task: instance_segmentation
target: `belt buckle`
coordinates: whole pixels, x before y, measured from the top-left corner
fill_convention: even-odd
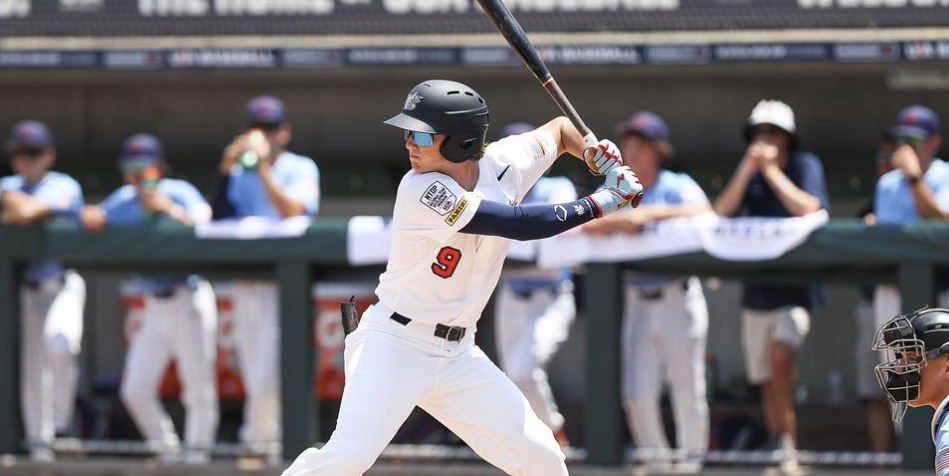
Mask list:
[[[445,338],[449,341],[460,341],[464,337],[466,329],[462,327],[449,327]]]
[[[648,300],[657,300],[663,297],[663,291],[660,287],[660,289],[651,290],[647,290],[639,289],[639,295],[641,299]]]

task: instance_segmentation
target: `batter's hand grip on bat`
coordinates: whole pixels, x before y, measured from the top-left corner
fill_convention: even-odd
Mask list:
[[[355,331],[358,325],[358,319],[354,300],[356,296],[352,296],[349,301],[342,301],[340,305],[342,324],[345,335],[348,335],[354,331]]]

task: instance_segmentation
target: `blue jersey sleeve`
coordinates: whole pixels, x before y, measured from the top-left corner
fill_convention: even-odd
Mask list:
[[[288,182],[285,186],[285,191],[289,197],[303,205],[306,211],[306,214],[315,217],[318,213],[320,202],[320,176],[319,171],[315,163],[310,158],[302,158]]]
[[[683,172],[676,175],[675,187],[676,205],[691,205],[708,204],[709,201],[703,190],[693,178]]]
[[[935,468],[935,474],[938,476],[949,476],[949,429],[947,426],[946,419],[944,418],[937,432],[935,444],[936,445]]]
[[[799,188],[814,196],[820,201],[822,208],[829,211],[830,209],[826,188],[825,176],[821,162],[815,155],[808,154],[802,162]]]
[[[36,190],[33,196],[39,200],[52,210],[55,214],[76,217],[83,204],[83,199],[80,185],[73,179],[64,175],[57,175],[50,183]]]
[[[115,191],[98,205],[103,211],[110,222],[123,219],[121,212],[123,205],[130,201],[135,199],[135,195],[134,188],[130,185],[124,185]]]
[[[204,197],[191,183],[181,180],[175,180],[170,183],[174,186],[169,192],[170,198],[184,208],[189,217],[196,222],[208,221],[211,217],[211,209]]]

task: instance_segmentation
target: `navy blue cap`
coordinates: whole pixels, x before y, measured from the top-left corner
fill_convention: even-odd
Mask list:
[[[286,122],[284,102],[272,96],[260,96],[249,101],[246,107],[247,121],[248,125],[264,124],[277,125]]]
[[[654,113],[647,111],[640,111],[635,113],[626,121],[617,125],[617,136],[623,136],[631,134],[638,135],[653,141],[668,142],[669,138],[669,130],[662,118]]]
[[[38,149],[44,149],[53,147],[54,141],[52,134],[48,127],[41,122],[33,120],[26,120],[15,125],[12,129],[9,137],[5,145],[6,150],[9,152],[19,149],[31,148]]]
[[[536,127],[529,123],[523,122],[517,122],[506,125],[502,130],[501,135],[502,138],[508,136],[522,134],[534,130]]]
[[[891,129],[891,133],[894,137],[909,136],[927,139],[940,133],[940,121],[938,116],[934,111],[924,106],[918,105],[914,105],[905,108],[899,112],[897,125]]]
[[[128,137],[122,146],[120,160],[121,162],[132,161],[158,161],[164,159],[164,151],[161,142],[153,135],[141,133]]]

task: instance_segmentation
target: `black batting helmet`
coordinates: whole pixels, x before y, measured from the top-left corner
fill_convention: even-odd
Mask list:
[[[875,371],[878,382],[892,404],[896,407],[893,415],[895,420],[900,420],[905,412],[907,403],[919,399],[921,380],[920,370],[931,360],[949,354],[949,310],[940,308],[924,308],[908,315],[899,315],[884,324],[877,330],[872,349],[887,352],[886,361],[876,366]]]
[[[443,156],[451,162],[461,163],[478,154],[484,145],[489,121],[489,115],[486,103],[480,95],[471,88],[461,83],[447,80],[427,80],[415,86],[408,95],[401,113],[383,122],[405,130],[438,134],[443,134],[447,136],[440,149]]]

